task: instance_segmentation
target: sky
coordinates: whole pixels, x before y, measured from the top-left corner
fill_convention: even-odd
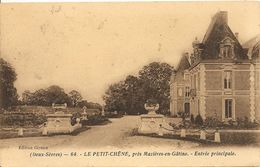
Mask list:
[[[228,11],[228,20],[231,31],[239,33],[239,40],[242,44],[260,32],[260,4],[255,2],[188,2],[172,2],[122,3],[48,3],[0,4],[0,56],[12,64],[17,74],[15,85],[20,96],[24,90],[34,91],[41,88],[46,88],[51,85],[60,85],[67,93],[74,89],[79,91],[86,100],[96,102],[103,103],[102,96],[109,85],[124,79],[128,75],[136,75],[142,67],[154,61],[165,62],[176,67],[182,53],[186,51],[191,51],[191,44],[197,36],[200,41],[206,32],[212,17],[218,11]]]

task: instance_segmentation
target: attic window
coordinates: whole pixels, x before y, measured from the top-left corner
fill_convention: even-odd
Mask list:
[[[233,40],[229,38],[225,38],[225,39],[221,41],[220,46],[220,57],[223,58],[234,58],[234,42]]]

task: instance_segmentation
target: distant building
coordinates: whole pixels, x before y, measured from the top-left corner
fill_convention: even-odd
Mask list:
[[[183,55],[176,71],[172,76],[170,88],[171,88],[171,103],[170,110],[172,115],[177,115],[178,112],[185,112],[196,117],[199,113],[203,119],[210,117],[214,117],[220,120],[225,120],[248,117],[251,121],[260,120],[259,101],[259,79],[260,73],[259,52],[260,45],[258,36],[248,42],[242,47],[237,38],[237,33],[235,36],[228,25],[228,19],[227,12],[221,11],[214,16],[202,42],[201,42],[196,39],[192,44],[193,48],[193,52],[189,57],[188,54]]]

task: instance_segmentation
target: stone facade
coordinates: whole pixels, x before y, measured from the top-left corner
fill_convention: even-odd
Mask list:
[[[170,110],[173,116],[178,114],[178,112],[184,112],[187,108],[191,107],[186,105],[188,104],[189,106],[189,97],[190,89],[189,91],[190,85],[190,75],[188,70],[187,70],[190,66],[190,64],[187,58],[187,56],[188,55],[184,54],[180,61],[179,67],[177,67],[177,69],[176,73],[173,74],[171,79],[170,88],[171,92],[170,93],[171,98],[170,105]]]
[[[180,59],[182,62],[186,58],[189,62],[189,66],[179,67],[184,63],[180,62],[177,70],[173,76],[171,82],[171,111],[172,115],[176,115],[176,113],[183,111],[190,115],[196,116],[200,114],[204,120],[208,117],[213,117],[227,121],[233,119],[248,117],[251,121],[260,120],[259,107],[260,92],[259,89],[259,76],[260,72],[259,63],[259,38],[249,45],[245,46],[241,45],[228,26],[227,17],[227,12],[222,12],[217,13],[212,19],[212,21],[206,33],[202,42],[198,41],[197,39],[192,43],[193,51],[189,56],[185,53],[185,58]],[[184,94],[177,93],[182,90]],[[188,89],[190,93],[186,93]],[[188,94],[190,96],[184,96]]]

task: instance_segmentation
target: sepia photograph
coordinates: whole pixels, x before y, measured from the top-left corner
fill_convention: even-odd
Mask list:
[[[256,2],[160,2],[63,2],[6,3],[0,3],[0,167],[47,166],[59,167],[90,166],[260,166],[260,13],[260,3]]]

